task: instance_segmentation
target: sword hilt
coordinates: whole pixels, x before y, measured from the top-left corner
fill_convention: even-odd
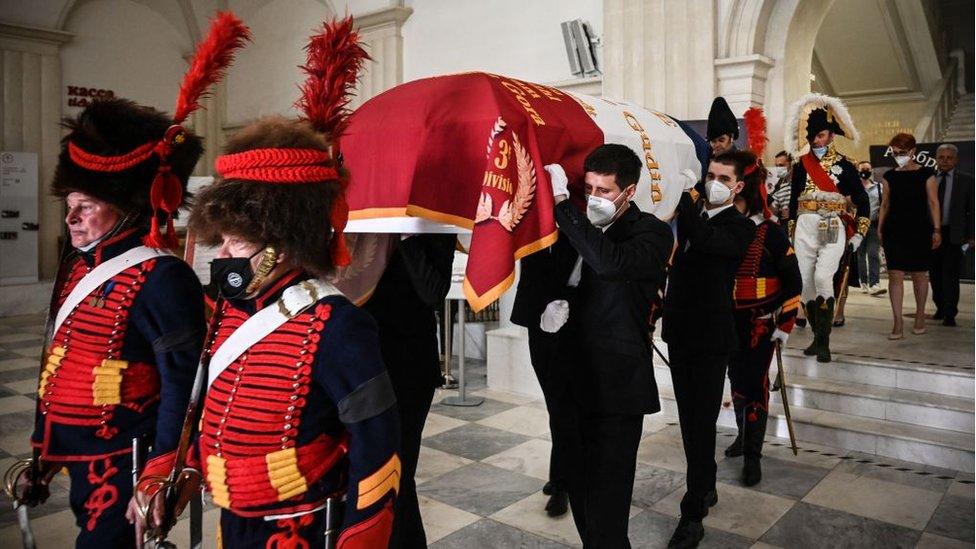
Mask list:
[[[16,503],[28,507],[33,507],[45,502],[50,495],[50,491],[41,474],[38,460],[34,457],[17,460],[4,472],[3,483],[5,493]],[[27,479],[26,485],[20,486],[22,477]]]

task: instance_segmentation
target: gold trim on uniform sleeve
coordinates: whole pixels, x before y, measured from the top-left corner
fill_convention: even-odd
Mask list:
[[[375,472],[359,482],[358,489],[357,510],[362,510],[381,500],[391,489],[398,494],[401,471],[401,463],[399,458],[395,453],[386,463]]]
[[[863,236],[866,235],[870,227],[871,222],[869,218],[865,217],[857,217],[857,233]]]

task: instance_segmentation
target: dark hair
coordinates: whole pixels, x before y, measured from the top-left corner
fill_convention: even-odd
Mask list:
[[[584,172],[591,172],[602,175],[614,175],[618,187],[622,190],[638,182],[640,177],[641,161],[634,151],[625,145],[615,144],[604,144],[593,150],[586,158],[584,162]]]
[[[339,180],[311,181],[304,183],[278,184],[240,179],[225,179],[218,177],[214,183],[204,188],[196,198],[188,225],[200,241],[212,245],[220,244],[221,234],[232,234],[258,244],[272,246],[277,250],[287,252],[296,264],[318,276],[323,276],[332,272],[333,266],[329,247],[332,231],[329,213],[340,186]],[[328,150],[328,141],[307,122],[271,116],[249,125],[230,138],[225,148],[227,154],[265,148],[294,148]]]
[[[862,160],[858,162],[857,162],[856,166],[859,167],[863,164],[867,164],[872,165],[870,161],[871,160]]]
[[[787,158],[788,162],[792,163],[792,155],[788,153],[784,150],[780,150],[774,157],[774,158],[785,157]]]
[[[890,139],[889,146],[892,147],[898,147],[902,149],[909,150],[916,148],[916,139],[912,134],[906,133],[899,133]]]
[[[746,202],[747,210],[750,215],[764,211],[765,201],[763,194],[763,190],[767,173],[765,168],[755,154],[748,150],[736,150],[716,156],[712,161],[720,164],[732,166],[738,180],[744,181],[743,189],[739,192],[739,196]],[[744,173],[753,166],[754,168],[749,174]]]

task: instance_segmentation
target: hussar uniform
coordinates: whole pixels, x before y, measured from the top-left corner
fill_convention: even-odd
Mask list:
[[[777,223],[760,215],[754,215],[751,219],[757,223],[757,229],[736,272],[734,290],[734,318],[740,346],[731,354],[728,374],[731,384],[732,398],[739,435],[727,454],[732,455],[745,454],[748,459],[760,459],[768,415],[769,387],[769,370],[776,343],[771,337],[776,329],[788,334],[792,331],[800,304],[801,279],[796,256],[784,231]]]
[[[318,547],[330,540],[341,548],[385,547],[389,540],[401,472],[398,452],[400,427],[394,391],[383,363],[375,322],[327,281],[335,268],[350,262],[342,233],[348,213],[344,196],[350,175],[341,167],[338,139],[346,122],[343,107],[366,55],[358,43],[351,18],[329,25],[310,42],[305,69],[310,76],[303,89],[303,121],[270,116],[245,127],[227,141],[226,153],[216,159],[216,181],[199,193],[188,225],[201,242],[215,244],[230,233],[266,247],[254,279],[245,285],[240,271],[219,272],[222,258],[215,259],[212,282],[221,286],[211,338],[205,345],[210,360],[197,449],[207,488],[221,512],[217,541],[227,548]],[[268,280],[280,253],[290,263],[276,279]],[[344,80],[326,81],[323,75],[337,75]],[[327,53],[320,48],[340,45]]]
[[[806,306],[807,318],[814,332],[814,341],[805,352],[823,362],[830,362],[829,339],[835,303],[834,278],[849,243],[857,246],[870,227],[870,205],[855,166],[830,143],[821,158],[808,149],[810,140],[820,131],[831,130],[835,134],[857,140],[858,135],[843,104],[835,98],[813,93],[805,96],[793,106],[795,125],[787,129],[787,146],[798,160],[793,168],[789,209],[793,218],[789,224],[803,282],[802,298]],[[848,201],[852,202],[856,210],[855,216],[847,214]]]
[[[135,547],[135,530],[123,515],[133,494],[132,467],[133,439],[140,439],[152,460],[165,464],[177,445],[205,333],[203,294],[192,268],[166,251],[178,245],[172,216],[183,205],[188,178],[202,153],[201,140],[181,125],[196,107],[199,96],[217,79],[247,37],[247,28],[228,12],[215,18],[209,39],[202,43],[185,77],[173,116],[120,98],[94,101],[68,123],[52,185],[52,194],[63,198],[76,191],[111,205],[121,213],[121,220],[95,243],[64,254],[55,287],[44,362],[39,379],[36,420],[31,439],[35,460],[27,479],[66,468],[70,478],[69,501],[80,530],[76,547]],[[214,51],[225,53],[214,63]]]

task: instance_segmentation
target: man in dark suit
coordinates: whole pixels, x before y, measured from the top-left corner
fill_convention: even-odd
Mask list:
[[[955,170],[958,159],[958,148],[951,144],[943,144],[937,149],[936,158],[938,166],[937,178],[943,240],[933,255],[932,265],[929,273],[933,298],[936,305],[936,312],[933,318],[942,320],[944,326],[956,326],[955,318],[958,310],[960,269],[964,253],[962,247],[967,244],[971,248],[974,242],[973,177]]]
[[[643,213],[630,201],[636,190],[642,164],[634,152],[623,145],[609,144],[596,148],[584,161],[587,210],[581,213],[568,199],[566,175],[560,166],[548,165],[556,205],[554,212],[561,234],[581,256],[567,282],[577,290],[566,303],[553,305],[541,321],[543,329],[559,330],[560,310],[568,310],[568,319],[561,331],[559,345],[560,365],[569,377],[578,441],[573,450],[573,478],[570,484],[570,506],[584,547],[629,547],[628,524],[637,453],[642,431],[643,415],[660,411],[652,364],[652,351],[648,333],[652,302],[665,280],[665,266],[674,240],[669,226],[648,213]]]
[[[687,467],[687,491],[681,502],[681,518],[668,547],[695,547],[704,535],[702,521],[716,501],[715,427],[722,401],[725,374],[730,354],[738,346],[733,314],[733,293],[734,275],[755,230],[755,225],[733,206],[735,196],[743,189],[745,169],[753,157],[749,153],[736,151],[714,157],[707,171],[704,200],[697,200],[697,192],[682,195],[677,212],[678,245],[669,277],[664,306],[662,338],[668,343],[672,381],[677,404]]]
[[[442,307],[450,286],[456,235],[424,234],[407,237],[397,245],[373,294],[363,307],[376,321],[379,333],[380,351],[394,389],[401,420],[401,457],[402,469],[394,522],[389,548],[426,547],[427,543],[419,509],[414,478],[418,462],[422,432],[435,390],[442,382],[440,371],[435,311]]]
[[[547,322],[554,316],[568,316],[568,300],[576,288],[566,286],[578,256],[566,238],[561,238],[550,247],[522,258],[520,276],[511,316],[512,323],[527,328],[530,359],[543,393],[548,413],[552,446],[550,457],[549,480],[542,491],[550,497],[545,509],[548,515],[554,517],[564,515],[568,509],[568,485],[571,468],[569,451],[577,434],[575,424],[572,420],[572,403],[569,393],[569,378],[556,359],[559,335],[542,329],[542,319],[548,308]],[[551,303],[558,303],[550,307],[546,307]]]

